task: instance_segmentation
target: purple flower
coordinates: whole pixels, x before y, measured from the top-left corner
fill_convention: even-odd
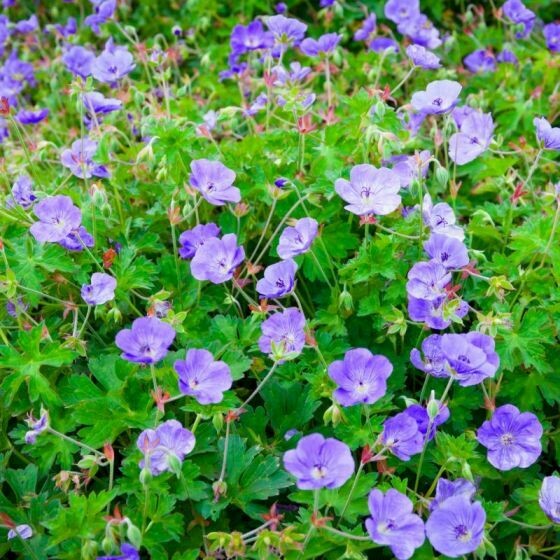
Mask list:
[[[27,34],[31,33],[35,31],[39,28],[37,16],[34,14],[26,20],[21,20],[16,23],[14,27],[15,31],[22,34]]]
[[[553,128],[546,118],[540,117],[542,118],[535,118],[533,122],[536,128],[536,135],[539,142],[542,143],[543,147],[547,149],[560,150],[560,127],[555,127]]]
[[[36,197],[33,192],[32,182],[29,176],[25,175],[18,176],[11,189],[11,196],[6,199],[6,206],[11,209],[14,205],[18,205],[25,209],[27,209],[31,207],[36,199]]]
[[[260,93],[254,100],[249,107],[243,110],[244,116],[253,116],[264,109],[268,102],[268,96],[264,93]]]
[[[451,282],[451,275],[443,265],[433,260],[428,262],[418,262],[411,268],[408,274],[408,281],[406,287],[408,294],[413,297],[429,301],[439,300],[444,294],[445,286]]]
[[[513,64],[517,66],[518,64],[518,59],[517,57],[511,50],[507,49],[503,49],[497,56],[496,60],[500,63],[508,63]]]
[[[27,524],[20,524],[15,527],[15,529],[10,529],[8,532],[7,539],[10,540],[18,537],[24,540],[30,539],[33,535],[32,528]]]
[[[305,317],[298,309],[292,307],[273,314],[264,321],[261,326],[262,335],[259,339],[258,343],[260,351],[270,355],[274,355],[277,353],[293,355],[295,356],[300,354],[305,344]]]
[[[461,129],[462,124],[466,118],[475,113],[479,111],[476,110],[467,105],[463,106],[459,106],[454,108],[451,114],[458,128]]]
[[[477,111],[472,111],[462,122],[460,128],[460,132],[454,133],[449,140],[449,155],[452,160],[459,165],[468,163],[476,158],[487,150],[492,140],[494,125],[491,113],[484,113]]]
[[[441,65],[439,57],[420,45],[413,44],[408,46],[405,52],[414,65],[426,69],[436,69],[441,67]]]
[[[287,4],[283,2],[280,2],[275,5],[275,12],[278,14],[283,14],[287,12],[288,8]]]
[[[39,419],[34,419],[31,414],[26,421],[27,425],[31,429],[25,433],[24,439],[27,444],[34,444],[38,435],[43,432],[47,430],[49,426],[48,417],[48,413],[42,410],[41,415]]]
[[[358,215],[366,215],[370,214],[385,215],[390,213],[397,209],[401,202],[401,198],[398,192],[400,188],[399,178],[392,170],[382,167],[378,169],[370,164],[361,164],[353,167],[350,172],[350,181],[343,179],[337,179],[335,183],[335,190],[347,204],[344,209]]]
[[[14,300],[8,299],[5,305],[6,311],[12,318],[17,318],[19,314],[25,312],[29,306],[25,302],[21,296]]]
[[[196,190],[200,192],[204,199],[216,206],[221,206],[229,202],[238,203],[241,199],[239,188],[233,186],[236,176],[235,172],[228,168],[220,162],[206,159],[200,159],[191,161],[190,169],[191,167],[190,183]]]
[[[395,557],[399,560],[408,560],[414,553],[415,549],[421,546],[425,539],[424,523],[420,517],[413,513],[413,504],[408,497],[394,489],[390,489],[384,494],[378,489],[373,489],[370,493],[368,499],[368,506],[371,516],[365,520],[365,525],[371,539],[377,544],[389,546]]]
[[[408,301],[408,310],[411,320],[419,322],[424,322],[429,328],[441,330],[447,328],[451,323],[451,318],[447,316],[449,312],[445,313],[449,299],[442,292],[442,297],[434,300],[416,298],[409,296]],[[468,313],[469,307],[466,303],[460,300],[453,300],[457,302],[453,308],[454,316],[458,318],[462,318]]]
[[[446,500],[455,496],[462,496],[471,501],[476,491],[476,488],[473,483],[463,478],[459,478],[454,481],[450,481],[441,477],[438,481],[436,488],[436,494],[430,505],[430,511],[434,511],[438,507],[442,505]]]
[[[300,45],[300,50],[305,54],[313,57],[322,55],[325,56],[331,55],[343,36],[336,33],[329,33],[320,36],[318,40],[308,38],[303,40]]]
[[[485,379],[494,376],[499,366],[499,358],[495,350],[495,343],[493,337],[477,332],[470,332],[461,334],[446,334],[442,335],[440,343],[441,350],[449,366],[451,375],[464,387],[481,383]]]
[[[433,547],[440,553],[450,557],[455,558],[475,551],[482,541],[484,534],[484,526],[486,519],[486,513],[479,502],[471,502],[469,498],[464,495],[457,495],[447,499],[431,513],[426,525],[426,534]]]
[[[106,167],[95,163],[93,159],[97,149],[98,143],[87,138],[75,140],[70,149],[64,150],[61,155],[61,163],[70,170],[76,177],[89,179],[93,176],[107,179],[110,175]]]
[[[114,292],[117,284],[116,279],[111,275],[104,273],[93,273],[91,279],[91,284],[88,285],[84,284],[81,289],[81,295],[84,301],[89,305],[101,305],[109,301],[113,300],[115,296]]]
[[[408,461],[412,455],[422,452],[425,438],[418,426],[416,420],[407,414],[402,412],[386,420],[383,425],[383,430],[380,436],[380,441],[385,448],[403,461]]]
[[[217,238],[220,234],[220,229],[215,223],[211,223],[207,224],[199,224],[192,229],[184,232],[180,235],[179,240],[181,246],[178,251],[179,255],[184,259],[190,259],[194,257],[197,251],[208,239]]]
[[[368,48],[372,51],[378,53],[383,53],[387,51],[395,53],[398,53],[399,50],[398,45],[393,39],[386,37],[378,37],[369,42]]]
[[[320,434],[312,434],[301,438],[297,445],[296,449],[287,451],[284,455],[284,468],[297,479],[296,486],[300,489],[339,488],[353,475],[355,465],[350,449],[346,444],[333,438],[325,438]]]
[[[346,352],[344,359],[333,362],[328,369],[329,377],[334,380],[338,387],[333,393],[334,398],[343,406],[350,406],[361,403],[372,404],[385,395],[387,388],[386,382],[393,370],[393,366],[387,358],[381,355],[374,355],[368,350],[364,348],[357,348]]]
[[[94,33],[99,34],[101,31],[99,26],[113,18],[117,5],[116,0],[103,0],[103,1],[95,3],[95,9],[94,13],[86,17],[84,21],[85,25],[91,28]]]
[[[303,81],[308,76],[312,69],[308,67],[302,67],[299,62],[291,62],[289,71],[282,66],[276,66],[271,70],[275,77],[274,85],[279,86],[291,86]]]
[[[516,32],[516,38],[523,38],[530,34],[535,22],[536,17],[535,13],[525,7],[525,6],[521,0],[508,0],[503,4],[502,8],[504,15],[510,19],[514,23],[520,25],[520,30]]]
[[[122,101],[115,99],[106,97],[101,93],[93,91],[95,92],[89,92],[82,95],[82,100],[84,107],[89,114],[90,115],[96,115],[107,114],[121,109],[122,105]]]
[[[66,38],[77,33],[77,20],[73,17],[69,17],[64,25],[58,23],[53,26],[56,31],[64,38]]]
[[[543,26],[543,33],[547,47],[551,51],[556,53],[560,51],[560,24],[551,23]]]
[[[35,111],[21,109],[16,116],[19,122],[25,125],[32,124],[36,124],[40,122],[46,118],[49,114],[49,109],[39,109]]]
[[[92,73],[92,66],[96,55],[84,47],[80,46],[72,46],[66,51],[62,57],[62,60],[68,70],[76,76],[79,76],[85,79]]]
[[[438,426],[444,423],[449,419],[450,415],[448,407],[437,400],[438,411],[434,418],[430,421],[430,418],[427,409],[418,404],[413,404],[408,407],[402,412],[415,420],[419,430],[426,440],[432,440],[435,435]]]
[[[511,404],[507,404],[499,407],[495,410],[490,420],[484,422],[477,432],[477,440],[488,449],[487,459],[498,470],[507,471],[517,467],[527,468],[537,461],[542,451],[541,440],[543,429],[537,417],[529,412],[520,413],[519,409]]]
[[[124,329],[118,332],[115,340],[116,346],[124,352],[120,356],[126,360],[137,363],[150,364],[154,364],[162,360],[167,354],[169,347],[172,343],[175,337],[175,331],[169,324],[165,323],[154,317],[143,317],[135,320],[132,324],[131,329]]]
[[[423,199],[422,212],[423,220],[433,233],[437,233],[453,237],[462,241],[464,238],[464,232],[462,228],[456,225],[456,219],[452,208],[446,203],[440,203],[433,205],[430,195],[427,192]]]
[[[446,367],[447,363],[441,349],[441,335],[434,334],[427,337],[422,343],[422,351],[424,355],[424,360],[422,360],[420,351],[417,349],[413,349],[410,354],[410,359],[413,365],[418,369],[434,377],[449,377],[449,372]]]
[[[318,232],[318,224],[316,220],[312,218],[302,218],[295,223],[294,227],[286,227],[280,236],[279,243],[277,250],[281,259],[290,259],[298,255],[306,253],[311,246]]]
[[[206,127],[209,131],[211,131],[215,129],[218,121],[218,114],[215,110],[210,110],[203,115],[203,120]]]
[[[198,280],[207,280],[215,284],[219,284],[227,281],[231,279],[235,270],[243,261],[245,257],[245,253],[243,247],[237,245],[237,236],[234,234],[228,234],[219,239],[216,237],[208,238],[204,243],[196,252],[191,263],[191,272],[194,278]]]
[[[401,155],[397,156],[393,156],[390,160],[393,164],[392,170],[399,178],[401,188],[407,188],[414,180],[418,180],[420,176],[425,177],[427,174],[431,157],[429,150],[424,150],[411,156]]]
[[[141,469],[148,468],[153,475],[156,476],[166,471],[178,473],[180,470],[180,466],[186,455],[192,451],[195,445],[195,437],[193,433],[186,429],[177,420],[168,420],[156,428],[155,430],[151,429],[144,430],[140,435],[137,441],[137,447],[141,450],[144,455],[144,459],[140,461],[139,465]]]
[[[63,239],[59,241],[59,245],[71,251],[83,251],[84,246],[90,248],[94,246],[94,239],[87,231],[83,226],[81,226],[75,230],[71,232]]]
[[[272,33],[264,31],[263,26],[261,21],[256,20],[251,22],[246,26],[240,25],[236,25],[233,29],[230,40],[231,48],[233,53],[238,55],[253,51],[272,47],[274,39]]]
[[[232,53],[228,58],[228,63],[229,67],[227,70],[220,72],[219,77],[220,81],[234,77],[242,74],[246,71],[248,67],[247,63],[239,61],[239,54]]]
[[[126,47],[113,45],[111,38],[107,43],[102,53],[96,57],[91,66],[91,73],[95,79],[103,83],[114,84],[119,80],[123,78],[131,72],[135,67],[134,60],[132,54],[128,51]]]
[[[296,19],[288,18],[282,15],[276,15],[266,18],[265,23],[274,36],[275,43],[281,50],[285,50],[288,45],[293,44],[298,45],[304,37],[308,26]]]
[[[450,111],[457,104],[459,95],[463,87],[457,82],[449,80],[439,80],[429,83],[425,91],[415,92],[412,97],[411,103],[415,110],[428,114],[442,114]]]
[[[32,87],[36,85],[36,81],[34,75],[34,66],[30,63],[22,60],[18,57],[18,53],[15,49],[9,56],[2,67],[2,79],[6,82],[10,82],[15,85],[19,85],[21,90],[25,82]]]
[[[539,505],[550,520],[558,524],[560,523],[560,477],[556,476],[546,476],[543,480],[539,495]]]
[[[385,4],[384,13],[387,18],[397,24],[406,21],[417,18],[420,14],[419,0],[388,0]]]
[[[367,41],[376,29],[377,18],[374,12],[366,17],[363,21],[361,26],[355,33],[353,37],[355,41]]]
[[[410,19],[405,20],[399,23],[397,27],[398,31],[404,35],[408,36],[414,43],[431,49],[434,49],[441,45],[442,42],[439,36],[439,32],[430,20],[423,14]]]
[[[187,351],[186,360],[176,360],[173,366],[179,377],[179,390],[184,394],[192,396],[201,404],[220,403],[223,399],[223,392],[229,389],[232,385],[232,378],[229,366],[224,361],[215,361],[212,354],[208,351],[203,349],[191,349]]]
[[[427,116],[424,112],[400,111],[397,115],[401,121],[405,129],[409,131],[411,137],[415,137],[420,129],[420,128]]]
[[[30,232],[39,243],[52,242],[60,242],[81,225],[81,213],[80,209],[73,205],[72,201],[68,196],[58,195],[46,198],[35,205],[34,213],[40,219],[31,226]]]
[[[496,70],[496,59],[492,52],[485,49],[478,49],[466,56],[463,60],[463,62],[466,68],[473,73],[492,72]]]
[[[120,550],[121,554],[114,556],[116,555],[97,557],[97,560],[140,560],[140,556],[137,549],[131,545],[127,543],[122,543]]]
[[[295,286],[295,277],[298,266],[291,258],[268,266],[264,272],[264,277],[258,281],[256,287],[257,291],[262,298],[281,298],[291,293]]]
[[[469,263],[469,259],[467,249],[462,241],[455,238],[436,233],[432,233],[428,241],[424,243],[424,249],[433,261],[439,263],[447,269],[461,269]]]

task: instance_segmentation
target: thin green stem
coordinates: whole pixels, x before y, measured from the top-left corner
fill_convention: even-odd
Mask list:
[[[157,391],[158,386],[157,383],[157,379],[155,367],[155,364],[151,363],[150,366],[150,371],[153,384],[154,391]]]
[[[430,433],[433,424],[433,420],[434,419],[430,418],[428,424],[425,441],[422,450],[419,461],[415,479],[414,490],[415,494],[418,490],[419,482],[424,459],[426,450],[429,442],[428,436]],[[443,405],[448,394],[453,382],[454,378],[450,377],[448,382],[440,399],[440,401]]]
[[[364,467],[364,463],[360,462],[358,469],[355,474],[353,482],[346,500],[340,514],[338,521],[336,525],[338,527],[342,520],[349,504],[351,500],[359,479]]]
[[[55,430],[48,426],[46,431],[60,438],[72,443],[77,446],[87,450],[99,457],[103,457],[104,459],[104,454],[97,450],[75,439]]]
[[[278,365],[278,361],[275,361],[269,371],[265,376],[259,383],[255,389],[250,395],[236,410],[236,412],[240,412],[258,395],[262,388],[268,381],[272,376],[275,370]]]
[[[332,527],[324,525],[319,529],[325,530],[331,533],[351,540],[364,542],[368,542],[372,543],[371,537],[367,536],[361,536],[353,535],[343,531],[341,531]]]
[[[77,336],[78,340],[80,338],[83,332],[86,327],[91,311],[92,307],[91,305],[88,305],[85,317],[79,332]]]
[[[391,90],[390,95],[391,96],[393,96],[403,85],[409,78],[413,73],[416,67],[412,66],[399,83]]]

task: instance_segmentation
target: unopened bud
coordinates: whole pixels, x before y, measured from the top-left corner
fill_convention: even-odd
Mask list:
[[[323,416],[324,423],[328,423],[332,422],[333,426],[336,426],[341,421],[342,417],[342,413],[340,408],[337,404],[333,403],[325,412]]]
[[[142,542],[142,535],[138,527],[134,525],[128,520],[128,525],[126,535],[127,533],[127,539],[135,548],[140,549]]]
[[[97,460],[96,456],[92,455],[86,455],[77,463],[78,467],[82,469],[90,469],[96,464]]]
[[[447,169],[441,166],[438,166],[435,171],[435,177],[437,184],[443,188],[446,187],[449,179],[449,173]]]
[[[140,473],[140,481],[143,486],[147,485],[151,481],[153,477],[150,470],[147,468],[143,468]]]
[[[212,486],[214,494],[215,499],[216,501],[218,500],[227,493],[227,483],[224,481],[219,480],[215,482]]]
[[[215,414],[212,418],[212,423],[217,432],[219,433],[222,431],[224,423],[224,418],[222,414]]]

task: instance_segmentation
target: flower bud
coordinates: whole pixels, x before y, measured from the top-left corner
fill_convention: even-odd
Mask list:
[[[407,408],[413,405],[415,405],[419,403],[414,399],[404,396],[403,396],[401,397],[405,404],[405,405]]]
[[[113,307],[108,311],[107,316],[116,323],[120,323],[122,320],[122,314],[118,307]]]
[[[90,469],[96,464],[97,460],[96,456],[92,455],[86,455],[77,463],[78,467],[82,469]]]
[[[178,477],[176,478],[180,478],[182,473],[182,464],[179,458],[174,454],[170,454],[168,457],[168,464],[170,468],[170,470]]]
[[[114,540],[108,537],[106,537],[101,541],[101,546],[104,552],[108,554],[112,551],[114,544]]]
[[[440,187],[445,188],[447,185],[449,178],[449,173],[447,169],[441,166],[437,166],[436,170],[435,171],[435,178],[437,183]]]
[[[106,204],[108,200],[107,198],[107,194],[103,186],[96,183],[91,185],[91,186],[89,191],[93,205],[99,208]]]
[[[88,540],[83,542],[81,550],[82,552],[81,558],[85,560],[92,560],[97,557],[98,546],[95,540]]]
[[[339,294],[339,308],[344,315],[347,316],[351,315],[354,309],[353,300],[351,293],[345,289]]]
[[[217,480],[212,486],[214,495],[216,501],[220,499],[220,497],[226,495],[227,491],[227,483],[224,481]]]
[[[325,412],[323,416],[324,423],[328,423],[332,422],[333,426],[335,426],[341,421],[342,417],[342,413],[340,408],[337,404],[333,403]]]
[[[150,470],[147,468],[143,468],[140,473],[140,481],[143,486],[147,485],[151,481],[153,477]]]
[[[135,548],[140,549],[142,542],[142,536],[140,530],[128,520],[127,526],[128,524],[126,535],[127,533],[127,539]]]
[[[215,414],[212,418],[212,423],[218,434],[222,431],[224,423],[224,419],[222,414]]]
[[[376,117],[380,120],[382,120],[386,113],[386,105],[383,101],[379,100],[375,103],[370,111],[370,113],[372,117]]]
[[[430,419],[434,419],[440,413],[441,407],[441,403],[435,399],[435,393],[432,389],[427,407],[427,412]]]
[[[462,464],[461,469],[462,476],[469,481],[474,483],[474,480],[470,466],[465,460]]]

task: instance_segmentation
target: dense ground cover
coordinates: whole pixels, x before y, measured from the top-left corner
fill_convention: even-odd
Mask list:
[[[395,0],[384,2],[223,2],[21,2],[5,0],[0,23],[0,137],[2,200],[0,211],[0,388],[2,431],[0,445],[0,554],[30,559],[151,558],[435,558],[439,557],[554,558],[560,554],[559,326],[560,88],[560,6],[553,1],[468,4]]]

